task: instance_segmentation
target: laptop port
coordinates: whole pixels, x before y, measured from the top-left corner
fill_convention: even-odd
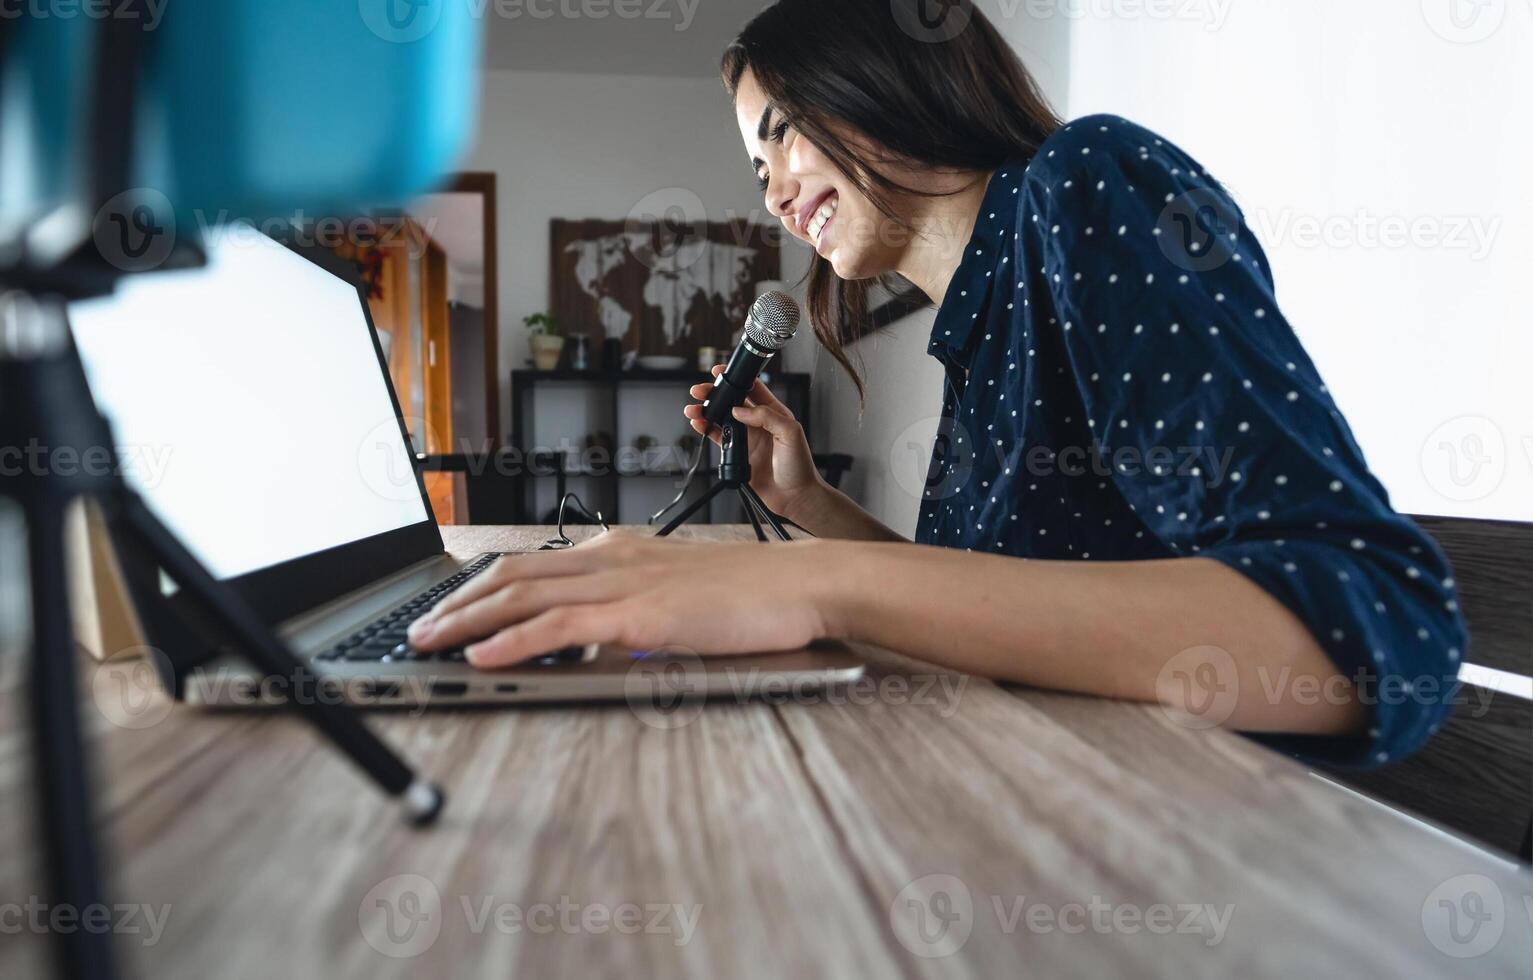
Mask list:
[[[497,684],[495,689],[497,693],[518,693],[520,690],[520,684],[507,683],[505,684]]]
[[[377,681],[375,682],[364,682],[359,685],[358,694],[365,699],[383,699],[397,697],[402,693],[402,686],[399,682],[389,681]]]
[[[429,689],[430,693],[437,696],[450,697],[462,697],[468,693],[468,684],[464,682],[456,682],[440,681],[431,685]]]

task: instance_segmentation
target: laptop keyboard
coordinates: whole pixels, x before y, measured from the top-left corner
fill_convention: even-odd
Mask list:
[[[331,648],[315,656],[319,662],[422,663],[466,662],[463,647],[431,652],[416,650],[407,643],[408,626],[449,594],[485,570],[501,557],[502,553],[487,553],[476,559],[458,572],[361,628]],[[578,647],[572,647],[537,659],[524,666],[556,666],[580,662],[584,650]]]

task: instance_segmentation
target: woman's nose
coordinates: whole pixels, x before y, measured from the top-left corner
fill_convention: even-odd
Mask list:
[[[787,217],[793,213],[798,187],[796,182],[784,181],[781,185],[775,184],[767,190],[766,201],[768,209],[775,217]]]

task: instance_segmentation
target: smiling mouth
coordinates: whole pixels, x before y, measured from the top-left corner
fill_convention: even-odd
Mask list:
[[[834,217],[839,207],[839,195],[833,191],[819,206],[808,222],[806,231],[812,242],[818,246],[824,230]]]

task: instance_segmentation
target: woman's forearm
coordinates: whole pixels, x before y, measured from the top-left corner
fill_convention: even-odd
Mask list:
[[[877,542],[899,542],[908,543],[908,539],[887,527],[838,490],[822,483],[795,506],[793,512],[784,515],[819,538],[844,539]]]
[[[1194,648],[1215,648],[1228,654],[1208,653],[1213,672],[1201,677],[1236,693],[1232,712],[1216,720],[1240,730],[1330,734],[1354,732],[1364,716],[1353,689],[1294,615],[1254,583],[1216,561],[1195,558],[1122,563],[1033,561],[913,545],[825,542],[811,586],[819,591],[826,631],[848,640],[867,642],[967,672],[1049,688],[1140,701],[1174,702],[1185,685],[1166,682],[1179,669],[1195,672],[1201,654],[1177,656]],[[1308,697],[1315,685],[1330,696]]]

